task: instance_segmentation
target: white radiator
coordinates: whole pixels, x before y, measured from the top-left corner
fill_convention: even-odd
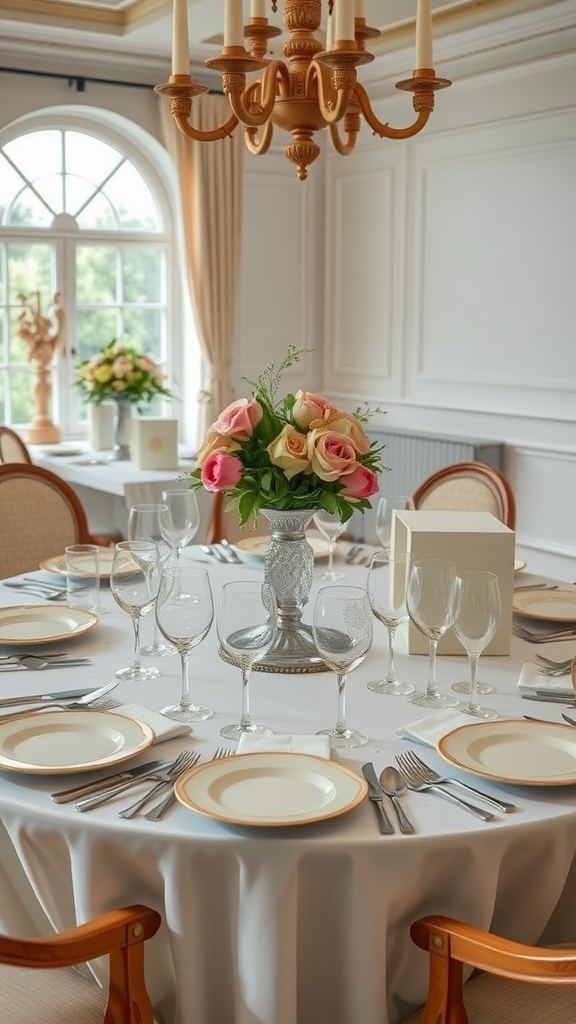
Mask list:
[[[385,446],[382,455],[383,463],[391,469],[381,475],[380,495],[411,495],[426,478],[436,471],[451,464],[468,461],[479,461],[503,469],[504,444],[480,439],[427,435],[412,431],[394,430],[369,430],[370,438]],[[362,514],[355,512],[346,529],[355,539],[369,543],[378,543],[374,526],[375,512],[379,495],[375,495],[371,500],[373,509]]]

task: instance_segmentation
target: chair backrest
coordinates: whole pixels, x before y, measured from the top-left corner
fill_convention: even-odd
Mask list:
[[[0,467],[0,579],[35,569],[41,560],[62,554],[67,545],[91,542],[86,515],[78,497],[67,483],[51,472],[35,465],[11,463]]]
[[[0,425],[0,464],[15,463],[26,463],[30,464],[32,460],[28,450],[24,442],[15,431],[9,427],[4,425]]]
[[[106,913],[85,924],[45,938],[22,939],[0,936],[0,964],[9,966],[0,967],[0,979],[2,986],[2,1021],[44,1021],[49,1024],[103,1021],[107,1024],[154,1024],[153,1012],[144,977],[144,942],[156,934],[161,924],[160,914],[146,906],[134,905]],[[93,983],[72,971],[51,970],[82,964],[103,956],[109,957],[108,997]]]
[[[504,475],[496,468],[481,462],[464,462],[447,466],[428,477],[417,489],[413,496],[415,509],[451,511],[487,511],[493,514],[510,528],[515,529],[516,511],[515,500],[511,487]]]
[[[423,1021],[433,1021],[437,1024],[472,1021],[530,1020],[531,1024],[573,1024],[576,993],[568,990],[576,987],[576,946],[538,947],[520,943],[441,915],[429,915],[412,923],[410,934],[415,944],[429,953],[430,962],[428,994],[424,1012],[419,1011],[408,1018],[403,1024],[419,1024]],[[463,965],[473,967],[481,971],[463,986]],[[509,984],[510,981],[532,983],[527,985]]]

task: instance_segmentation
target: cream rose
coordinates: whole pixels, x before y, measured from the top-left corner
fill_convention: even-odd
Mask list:
[[[270,461],[282,469],[288,480],[300,473],[310,470],[310,460],[307,447],[307,437],[293,427],[287,424],[276,438],[266,449],[270,457]]]
[[[325,426],[336,433],[342,434],[350,439],[357,452],[361,454],[365,454],[369,451],[371,443],[362,426],[356,417],[346,412],[336,410],[332,413],[330,413],[326,421]]]
[[[342,476],[353,471],[357,464],[356,459],[356,451],[351,441],[343,435],[324,428],[314,428],[307,436],[307,446],[311,469],[320,479],[329,482],[336,481]]]
[[[240,444],[230,437],[223,435],[212,426],[209,429],[198,453],[196,464],[197,468],[201,468],[212,453],[216,451],[225,452],[232,452],[240,449]]]
[[[292,417],[297,426],[304,428],[308,428],[314,421],[318,421],[318,425],[324,423],[329,413],[337,410],[334,405],[321,395],[309,392],[298,390],[295,396],[296,400],[292,409]]]

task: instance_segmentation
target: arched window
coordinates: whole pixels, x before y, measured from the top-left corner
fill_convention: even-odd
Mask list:
[[[80,433],[87,417],[74,386],[75,366],[114,338],[125,339],[161,362],[172,380],[180,375],[179,353],[171,349],[169,338],[178,336],[172,275],[172,219],[166,184],[145,151],[120,132],[75,116],[51,116],[48,111],[0,133],[0,421],[17,427],[29,423],[35,410],[32,388],[32,371],[25,344],[17,335],[18,316],[22,313],[24,297],[47,312],[57,292],[65,315],[64,339],[53,368],[53,417],[66,436]],[[146,411],[158,415],[161,405]]]

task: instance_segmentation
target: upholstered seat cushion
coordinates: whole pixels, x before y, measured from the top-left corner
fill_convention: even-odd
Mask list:
[[[480,973],[467,982],[464,988],[464,1000],[470,1024],[576,1024],[576,987],[544,985],[513,981],[493,975]],[[402,1024],[421,1024],[422,1008],[405,1020]]]
[[[72,968],[44,969],[32,970],[0,964],[0,1020],[5,1024],[72,1024],[102,1024],[108,994],[100,989],[96,982],[85,977]]]

